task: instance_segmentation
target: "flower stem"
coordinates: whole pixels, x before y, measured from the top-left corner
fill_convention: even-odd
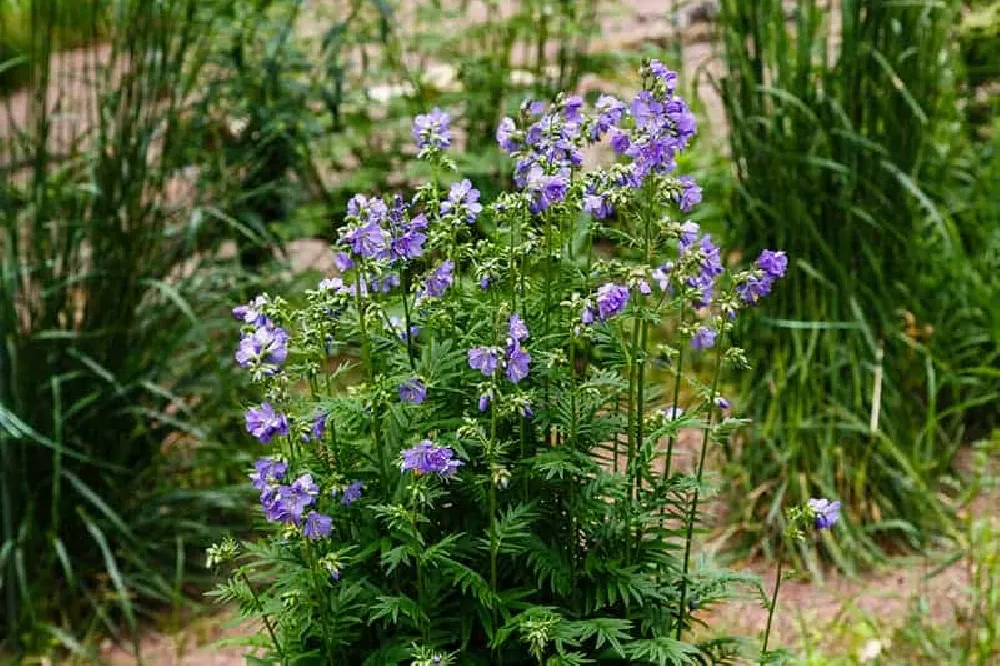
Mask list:
[[[499,546],[497,528],[497,504],[495,470],[496,462],[497,416],[497,402],[495,398],[495,386],[491,403],[491,417],[489,451],[488,455],[490,467],[488,478],[489,487],[490,535],[490,586],[495,600],[497,592],[497,559]],[[496,631],[498,620],[497,610],[495,603],[492,610],[493,630]]]
[[[768,607],[768,614],[766,626],[762,644],[761,657],[761,663],[764,663],[767,653],[767,648],[772,626],[772,621],[776,606],[779,591],[782,579],[782,572],[785,538],[779,542],[776,577],[775,583],[770,603]]]
[[[636,356],[639,344],[640,326],[638,319],[633,320],[631,344],[628,353],[628,373],[629,383],[627,409],[627,465],[626,470],[629,486],[629,497],[626,506],[626,547],[625,558],[626,566],[631,565],[631,537],[632,527],[631,522],[635,513],[637,464],[636,459],[636,411],[637,407],[636,390],[637,371]]]
[[[404,316],[404,336],[406,344],[408,357],[411,370],[416,371],[416,366],[411,331],[411,321],[408,301],[411,284],[411,278],[409,270],[403,270],[403,282],[402,301]]]
[[[246,573],[242,570],[240,573],[253,599],[256,610],[260,615],[277,653],[279,657],[279,663],[283,664],[286,660],[282,649],[277,637],[269,616],[264,611],[263,606]]]
[[[423,569],[420,553],[415,557],[416,563],[416,577],[417,601],[421,614],[426,614],[426,608],[423,579]],[[418,495],[414,486],[411,503],[411,519],[414,532],[419,534],[419,529],[417,523],[417,499]],[[428,623],[422,617],[420,621],[421,629],[421,634],[424,641],[428,641],[429,629]],[[420,547],[419,539],[417,539],[417,546]]]
[[[646,354],[648,342],[648,322],[645,317],[639,322],[640,329],[639,346],[633,350],[638,366],[637,373],[636,406],[637,414],[635,432],[635,441],[639,451],[643,450],[644,440],[645,395],[644,390]],[[644,215],[644,248],[645,262],[647,267],[651,261],[651,238],[650,215]],[[642,471],[639,467],[639,461],[636,460],[635,482],[634,493],[638,504],[642,485]],[[636,543],[636,551],[638,556],[643,536],[642,523],[637,524]],[[646,305],[648,300],[646,296],[641,296],[642,305]]]
[[[371,345],[367,330],[367,318],[365,312],[361,289],[362,275],[358,273],[355,293],[359,319],[359,326],[361,338],[363,363],[369,382],[374,383],[374,366],[371,353]],[[382,445],[379,420],[379,411],[372,405],[372,428],[376,452],[379,462],[382,487],[387,496],[389,492],[389,476],[386,456]]]
[[[685,356],[685,347],[681,346],[678,356],[677,366],[673,392],[673,402],[670,408],[670,420],[677,419],[677,410],[679,406],[679,394],[681,385],[683,364]],[[668,439],[667,449],[665,457],[664,481],[669,480],[672,464],[672,459],[673,449],[676,438],[676,434],[672,434]]]
[[[690,509],[686,523],[685,550],[681,581],[681,589],[676,636],[677,641],[681,639],[684,625],[684,616],[686,611],[688,575],[693,538],[694,523],[696,518],[701,484],[708,445],[709,436],[716,407],[716,397],[722,362],[724,355],[720,341],[712,383],[702,441],[700,457],[696,475],[697,484],[694,490]]]

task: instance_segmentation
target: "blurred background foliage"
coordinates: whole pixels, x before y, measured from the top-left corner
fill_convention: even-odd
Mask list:
[[[903,543],[916,548],[949,529],[952,518],[938,499],[951,477],[953,457],[968,438],[983,435],[997,416],[998,376],[997,318],[989,269],[996,259],[997,193],[985,183],[998,175],[990,161],[996,143],[971,140],[963,112],[964,64],[954,44],[962,8],[958,2],[871,2],[844,0],[838,6],[800,0],[789,18],[785,2],[765,0],[757,3],[721,2],[720,20],[727,70],[719,85],[730,130],[729,143],[736,169],[728,242],[743,252],[778,246],[788,251],[793,267],[788,282],[749,327],[743,342],[757,363],[743,390],[755,427],[734,463],[740,500],[746,546],[771,548],[782,506],[819,494],[839,497],[852,508],[848,529],[824,544],[828,555],[844,568],[873,563]]]
[[[241,381],[230,362],[235,329],[227,308],[261,290],[284,291],[288,280],[312,280],[284,270],[297,242],[334,238],[347,201],[356,191],[407,190],[415,180],[409,124],[413,115],[438,105],[453,114],[459,168],[489,199],[508,179],[509,165],[492,138],[499,117],[515,113],[525,95],[550,100],[558,91],[613,92],[644,55],[659,57],[679,68],[692,38],[711,44],[716,58],[684,81],[705,93],[697,108],[725,121],[703,131],[705,162],[681,165],[706,185],[706,201],[693,218],[724,237],[734,259],[768,247],[789,252],[791,275],[742,337],[755,371],[740,388],[739,404],[756,422],[724,469],[736,496],[725,530],[740,553],[771,553],[781,529],[782,507],[819,493],[843,498],[848,520],[818,553],[799,553],[814,571],[825,560],[851,571],[947,536],[962,542],[956,456],[996,424],[1000,386],[1000,154],[996,95],[1000,80],[1000,4],[994,0],[667,2],[640,16],[628,38],[608,39],[608,28],[631,9],[615,0],[330,0],[0,0],[0,592],[0,623],[6,651],[39,653],[54,646],[86,656],[99,634],[132,641],[140,624],[187,605],[200,588],[201,550],[221,533],[247,524],[241,484],[252,446],[242,434]],[[669,38],[649,38],[642,28],[654,19],[671,26]]]

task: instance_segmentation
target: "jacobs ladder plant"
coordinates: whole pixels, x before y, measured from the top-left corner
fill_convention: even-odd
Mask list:
[[[516,188],[484,206],[469,180],[451,181],[449,115],[440,108],[415,120],[416,157],[429,163],[435,176],[409,199],[358,195],[351,200],[336,259],[337,273],[306,293],[300,306],[266,294],[233,312],[246,325],[236,356],[260,387],[260,402],[246,410],[246,430],[269,448],[250,475],[262,508],[261,539],[212,547],[209,564],[230,567],[232,575],[215,593],[263,622],[264,663],[449,664],[709,663],[729,658],[744,648],[736,639],[695,640],[691,631],[699,611],[723,599],[732,585],[753,581],[739,573],[695,570],[691,548],[707,486],[704,477],[708,448],[741,425],[718,390],[721,372],[745,364],[730,335],[739,312],[756,304],[786,272],[786,255],[766,250],[748,270],[728,272],[711,237],[682,216],[702,198],[693,179],[675,175],[676,159],[695,135],[695,117],[675,91],[677,76],[655,60],[641,70],[643,87],[628,103],[605,94],[590,109],[579,96],[561,95],[551,104],[528,100],[517,119],[502,119],[496,141],[513,159]],[[698,431],[696,464],[682,471],[672,461],[681,431]],[[584,169],[583,148],[604,140],[615,154],[609,165]],[[600,255],[592,241],[597,234],[612,235],[638,262]],[[695,356],[707,357],[715,371],[706,385],[688,371]],[[650,365],[668,366],[671,379],[664,388],[651,379]],[[671,321],[672,344],[653,345],[654,333]]]

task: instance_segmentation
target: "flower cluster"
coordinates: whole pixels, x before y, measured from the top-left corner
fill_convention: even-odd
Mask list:
[[[630,296],[630,292],[628,288],[619,284],[607,283],[598,288],[595,295],[596,305],[596,318],[602,322],[622,313],[627,306]],[[589,301],[585,305],[581,317],[582,324],[592,324],[595,320],[595,310]]]
[[[249,408],[245,414],[246,431],[265,444],[270,443],[275,436],[287,436],[289,432],[288,418],[283,414],[276,411],[270,403],[265,402],[257,407]]]
[[[750,272],[741,283],[737,284],[737,290],[742,300],[748,304],[756,304],[760,299],[771,292],[775,280],[785,276],[787,269],[787,257],[784,252],[779,251],[763,250],[755,265],[756,270]]]
[[[412,129],[412,135],[420,151],[429,150],[440,150],[451,146],[450,115],[439,108],[434,108],[430,113],[416,117]]]
[[[467,353],[468,364],[471,369],[478,370],[486,377],[492,377],[498,366],[502,366],[508,379],[513,383],[517,383],[528,376],[531,356],[522,346],[522,342],[530,336],[527,328],[520,316],[515,313],[511,315],[508,321],[508,335],[506,341],[506,346],[502,349],[498,347],[477,347],[469,349]]]
[[[448,198],[440,204],[440,214],[445,215],[453,215],[462,221],[471,224],[475,222],[483,208],[479,202],[480,192],[473,187],[469,178],[451,185]]]
[[[399,468],[403,471],[411,471],[417,474],[435,474],[445,478],[453,477],[463,462],[454,458],[454,452],[450,447],[434,445],[430,440],[425,440],[407,449],[402,452],[402,461]]]
[[[270,300],[264,295],[260,295],[245,305],[235,307],[232,311],[233,317],[246,325],[243,331],[235,356],[237,363],[244,368],[251,369],[256,376],[264,376],[276,374],[287,360],[289,336],[285,330],[275,325],[273,321],[265,315],[264,310]]]

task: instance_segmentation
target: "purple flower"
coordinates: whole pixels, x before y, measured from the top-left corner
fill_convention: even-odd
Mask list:
[[[592,309],[589,304],[582,310],[581,316],[581,322],[585,325],[591,325],[594,321],[594,314]]]
[[[605,321],[612,317],[621,313],[625,308],[628,302],[630,296],[629,291],[626,287],[612,283],[608,283],[598,288],[596,295],[596,299],[598,311],[598,316],[601,321]]]
[[[563,114],[566,120],[573,123],[578,123],[582,121],[582,117],[581,112],[584,104],[582,96],[577,95],[573,95],[566,98],[563,102]]]
[[[312,425],[311,430],[312,437],[317,440],[322,438],[324,436],[326,428],[326,422],[327,416],[324,414],[318,414],[315,418]]]
[[[470,224],[475,222],[483,207],[479,202],[480,192],[473,187],[469,178],[451,185],[448,198],[439,205],[442,216],[453,212],[459,215],[464,213],[465,221]]]
[[[486,275],[488,276],[483,276],[480,280],[479,285],[481,289],[485,291],[489,288],[490,284],[490,276]]]
[[[394,288],[400,286],[400,279],[398,274],[394,273],[390,273],[383,278],[372,277],[370,281],[372,290],[382,293],[388,293]]]
[[[654,59],[649,62],[649,73],[656,79],[663,84],[667,95],[672,95],[676,88],[677,80],[678,76],[676,72],[669,70],[660,60]]]
[[[516,341],[513,345],[508,348],[506,372],[506,375],[511,382],[516,383],[525,378],[529,373],[529,366],[531,359],[530,354],[522,349]]]
[[[681,225],[680,231],[679,248],[683,251],[690,247],[697,239],[700,232],[700,226],[696,223],[688,221]]]
[[[513,313],[509,318],[509,337],[516,341],[521,341],[529,337],[528,329],[523,321],[517,313]]]
[[[684,413],[684,409],[675,405],[661,409],[662,416],[667,420],[674,420],[681,417]]]
[[[307,473],[300,476],[292,483],[291,488],[293,492],[304,494],[314,498],[319,493],[319,487],[313,480],[311,474]]]
[[[450,260],[446,260],[440,264],[427,278],[420,292],[421,297],[441,297],[444,293],[453,283],[453,275],[454,263]]]
[[[350,246],[354,254],[368,259],[379,258],[384,258],[388,248],[388,234],[377,222],[370,222],[363,225],[350,228],[340,234],[340,242],[345,243]]]
[[[484,393],[479,397],[478,402],[478,408],[480,412],[485,412],[489,407],[492,401],[491,395],[488,393]]]
[[[617,128],[623,119],[627,110],[626,105],[616,97],[608,95],[601,95],[594,106],[598,113],[596,121],[591,129],[591,140],[596,141],[603,135],[613,128]]]
[[[712,241],[711,237],[707,234],[701,235],[699,242],[690,241],[690,231],[682,229],[680,248],[681,256],[685,257],[693,253],[698,273],[687,277],[685,283],[699,293],[694,304],[699,307],[707,306],[711,301],[713,295],[716,278],[723,273],[723,268],[719,249]],[[692,225],[695,229],[698,225]]]
[[[405,325],[403,320],[396,316],[391,316],[389,320],[390,326],[392,330],[401,341],[406,342],[408,336],[409,337],[416,338],[419,332],[419,327],[411,324],[409,334],[405,330]]]
[[[323,291],[335,291],[342,293],[344,286],[343,280],[339,277],[328,277],[330,278],[325,278],[318,283],[318,288]]]
[[[715,404],[718,408],[724,410],[728,410],[731,406],[729,401],[724,397],[720,396],[716,398]]]
[[[246,431],[267,445],[275,435],[285,436],[289,432],[287,419],[285,415],[276,412],[270,403],[265,402],[258,407],[248,409],[245,415]]]
[[[704,326],[699,328],[691,340],[691,344],[693,348],[700,351],[711,348],[715,345],[717,334],[715,330]]]
[[[840,515],[840,510],[841,502],[824,499],[810,498],[807,503],[808,507],[815,519],[815,528],[819,530],[828,529],[838,522]]]
[[[470,368],[481,371],[483,375],[489,377],[493,375],[496,369],[498,360],[498,350],[494,347],[477,347],[468,350],[468,363]]]
[[[417,144],[418,149],[422,151],[429,148],[440,149],[449,147],[451,143],[451,135],[449,126],[450,120],[449,114],[436,107],[429,113],[417,116],[414,121],[412,129],[412,135]]]
[[[287,463],[267,457],[256,460],[254,466],[256,471],[249,475],[253,487],[260,491],[264,491],[267,486],[273,484],[278,483],[283,480],[287,471]]]
[[[443,477],[452,477],[464,462],[454,459],[454,452],[450,447],[434,445],[431,441],[425,440],[402,452],[401,471],[412,471],[417,474],[437,474]]]
[[[651,278],[654,280],[661,291],[668,291],[670,277],[669,276],[670,272],[673,268],[672,262],[667,262],[662,265],[651,272]]]
[[[328,516],[312,511],[306,516],[303,528],[303,535],[311,540],[315,540],[328,537],[332,530],[332,519]]]
[[[527,419],[533,418],[534,414],[530,403],[525,402],[519,409],[521,417]]]
[[[424,383],[418,377],[414,377],[404,381],[399,387],[399,395],[401,401],[413,404],[419,404],[425,401],[427,393],[427,389]]]
[[[425,215],[421,213],[411,219],[408,224],[408,229],[411,231],[426,231],[428,226],[427,220]]]
[[[349,506],[354,502],[360,499],[362,496],[363,483],[360,481],[354,481],[345,488],[340,502],[345,506]]]
[[[513,120],[508,117],[504,117],[500,122],[496,130],[496,140],[500,148],[509,154],[513,153],[517,150],[519,143],[516,137],[516,126]]]
[[[702,202],[702,190],[691,177],[683,176],[678,179],[682,186],[682,190],[679,196],[678,201],[681,211],[688,212],[696,205]]]
[[[382,199],[375,197],[367,197],[361,194],[357,194],[347,203],[347,210],[348,216],[355,218],[363,223],[365,222],[379,226],[386,220],[388,213],[388,207]]]
[[[761,269],[767,276],[773,279],[784,277],[787,269],[788,260],[786,254],[782,251],[773,251],[764,249],[757,261],[757,267]]]
[[[349,254],[345,252],[339,252],[335,254],[333,262],[336,269],[342,273],[354,267],[354,263]]]
[[[267,304],[268,300],[266,296],[260,295],[255,298],[247,304],[232,308],[232,315],[236,320],[259,327],[267,326],[269,322],[268,318],[263,314],[263,306]]]
[[[526,176],[526,190],[532,195],[531,212],[540,213],[548,210],[551,206],[564,200],[568,190],[568,178],[562,173],[551,175],[546,175],[540,166],[536,165],[530,168]]]
[[[325,433],[327,416],[326,414],[321,413],[316,415],[313,419],[309,432],[302,435],[302,442],[314,441],[318,441],[322,439]]]
[[[411,228],[393,237],[390,246],[391,254],[393,259],[414,259],[423,255],[423,244],[428,237],[421,231]]]
[[[583,203],[585,212],[586,212],[596,219],[605,219],[611,215],[614,210],[609,199],[605,195],[596,193],[589,193],[584,195]]]
[[[610,141],[612,148],[616,154],[621,155],[625,154],[631,146],[631,141],[628,133],[617,128],[611,128],[610,133]]]
[[[262,326],[251,333],[242,335],[235,357],[238,364],[245,368],[262,364],[264,373],[270,375],[278,372],[278,367],[286,361],[288,350],[287,345],[289,337],[286,331],[279,327]]]
[[[299,478],[290,486],[272,486],[266,487],[261,496],[261,503],[266,519],[271,522],[281,522],[289,524],[299,524],[302,518],[302,514],[307,507],[313,504],[319,488],[312,482],[311,475],[307,474]]]

